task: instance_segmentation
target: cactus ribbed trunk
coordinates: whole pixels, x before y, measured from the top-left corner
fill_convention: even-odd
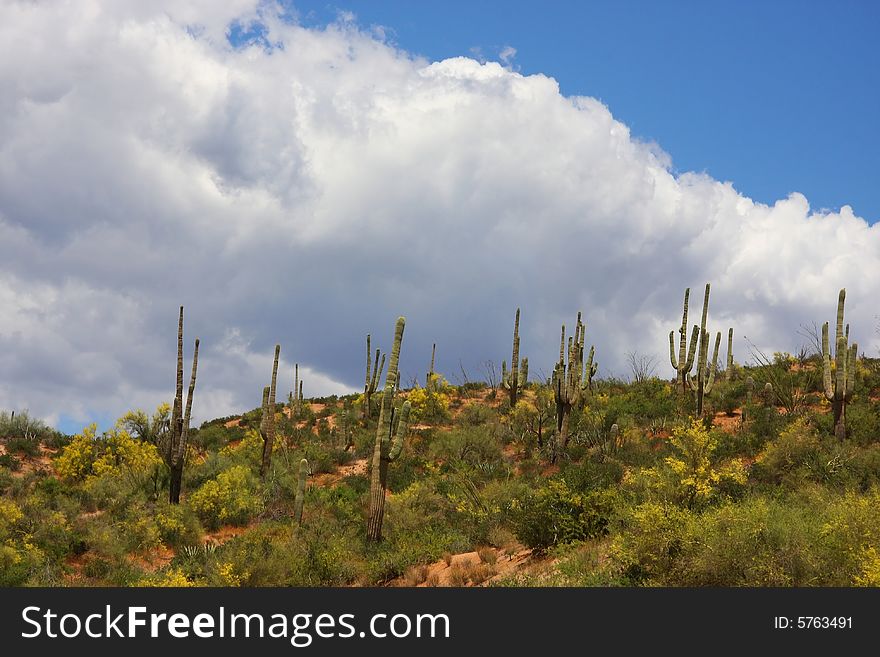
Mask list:
[[[687,345],[687,329],[690,288],[686,288],[684,296],[682,323],[679,329],[680,336],[679,347],[679,356],[677,362],[674,351],[674,331],[670,331],[669,335],[670,353],[670,359],[672,366],[676,371],[676,379],[685,395],[689,387],[685,376],[692,370],[696,349],[699,329],[695,326],[692,334],[690,348]]]
[[[520,363],[519,356],[520,342],[519,335],[520,309],[517,307],[515,318],[512,353],[511,368],[508,372],[506,360],[502,360],[502,373],[501,382],[504,389],[508,390],[510,407],[511,409],[516,405],[519,391],[526,385],[528,377],[528,359],[524,357]]]
[[[515,319],[511,364],[511,372],[509,388],[510,407],[513,408],[516,404],[518,387],[519,365],[519,333],[518,333],[520,317],[520,309],[517,308]]]
[[[275,349],[273,367],[268,397],[268,405],[265,417],[265,431],[263,449],[260,471],[260,477],[264,479],[271,467],[271,460],[274,446],[275,430],[275,414],[277,374],[280,352],[280,345],[276,345]]]
[[[371,337],[368,333],[366,340],[366,371],[363,403],[361,416],[365,423],[369,419],[371,411],[371,401],[372,395],[376,392],[379,379],[385,363],[385,355],[381,354],[381,363],[380,360],[380,349],[377,348],[375,352],[375,360],[371,371]]]
[[[835,437],[842,442],[846,437],[846,405],[851,401],[853,393],[858,345],[854,343],[848,347],[849,333],[849,325],[844,326],[845,289],[841,289],[839,293],[836,323],[835,359],[835,370],[832,377],[831,359],[828,332],[828,322],[824,323],[822,329],[823,383],[825,397],[832,404]]]
[[[725,373],[725,379],[729,381],[733,379],[733,374],[734,362],[732,349],[733,347],[733,335],[734,331],[731,326],[728,331],[727,359]]]
[[[379,542],[382,537],[387,480],[388,465],[397,459],[401,453],[407,430],[410,405],[408,401],[403,404],[396,427],[395,422],[396,415],[393,404],[398,376],[398,367],[400,350],[405,324],[405,317],[399,317],[396,324],[394,340],[380,410],[371,468],[370,505],[368,517],[367,536],[370,541]]]
[[[196,380],[198,360],[199,339],[195,339],[191,377],[184,409],[183,388],[183,335],[184,309],[182,305],[179,311],[178,334],[178,340],[175,395],[169,432],[170,432],[167,451],[164,456],[170,472],[169,503],[174,504],[179,504],[182,487],[182,482],[192,405]]]
[[[433,343],[432,348],[432,353],[430,367],[429,371],[426,376],[426,391],[430,393],[434,392],[434,369],[435,361],[436,343]]]
[[[699,336],[698,357],[696,375],[693,379],[689,373],[685,372],[685,381],[695,395],[696,416],[701,417],[703,413],[704,397],[710,393],[713,387],[717,369],[718,356],[721,338],[721,333],[717,332],[711,365],[708,360],[708,354],[710,334],[706,329],[710,288],[710,284],[706,283],[700,328],[694,326],[691,348],[696,345],[697,336]]]

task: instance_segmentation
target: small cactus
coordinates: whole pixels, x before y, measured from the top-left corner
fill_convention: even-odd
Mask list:
[[[300,462],[297,482],[297,486],[294,504],[294,521],[296,525],[301,525],[305,491],[306,485],[306,480],[309,473],[309,463],[304,457]]]
[[[741,425],[744,425],[748,418],[748,410],[752,404],[753,395],[755,388],[755,379],[750,375],[745,379],[746,393],[746,404],[743,406],[741,416]]]

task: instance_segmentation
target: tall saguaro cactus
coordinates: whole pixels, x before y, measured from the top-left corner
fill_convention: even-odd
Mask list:
[[[434,390],[434,367],[435,363],[436,343],[433,343],[432,348],[432,353],[430,367],[429,371],[426,375],[426,391],[431,394]]]
[[[275,415],[277,374],[280,352],[280,345],[275,346],[273,367],[267,402],[264,412],[264,416],[261,428],[265,422],[265,433],[263,437],[264,441],[260,472],[260,477],[264,479],[270,468],[275,436]]]
[[[562,326],[560,349],[560,360],[555,366],[552,378],[557,416],[557,446],[562,450],[567,446],[571,411],[575,408],[582,408],[591,387],[592,378],[598,369],[594,361],[594,346],[590,348],[586,363],[584,363],[585,326],[581,321],[581,312],[577,316],[575,335],[568,338],[568,364],[564,360],[565,338],[565,326]]]
[[[520,345],[519,334],[520,308],[516,308],[515,323],[514,329],[511,368],[508,372],[506,361],[502,361],[502,375],[501,380],[503,388],[509,391],[510,405],[511,409],[516,405],[518,390],[526,385],[528,377],[528,358],[523,358],[521,364],[519,360],[519,349]]]
[[[196,379],[198,359],[199,339],[195,339],[191,375],[184,411],[183,388],[183,339],[184,307],[180,306],[179,314],[176,382],[176,388],[169,431],[169,438],[167,451],[164,457],[170,471],[169,503],[178,504],[180,500],[183,470],[184,466],[192,404]]]
[[[400,350],[406,320],[402,316],[397,319],[393,344],[381,403],[371,470],[370,505],[367,532],[368,539],[376,542],[381,540],[387,482],[388,465],[400,456],[408,429],[408,423],[410,412],[410,401],[405,401],[398,414],[393,405],[398,375],[398,366]]]
[[[856,361],[858,346],[855,342],[848,347],[849,333],[849,325],[844,326],[845,289],[841,289],[839,293],[836,323],[835,358],[835,371],[832,377],[831,355],[829,347],[828,322],[823,323],[822,333],[823,379],[825,396],[832,405],[835,437],[839,440],[844,440],[846,435],[846,406],[852,399],[855,377]]]
[[[674,349],[674,331],[670,331],[669,337],[670,351],[670,358],[672,366],[677,372],[677,382],[681,387],[683,393],[687,391],[686,376],[692,369],[700,329],[694,326],[689,349],[687,341],[688,306],[690,289],[686,288],[684,296],[682,323],[679,329],[680,339],[678,360],[676,360]],[[704,302],[703,329],[705,328],[705,309],[708,304],[709,284],[706,288],[706,296]]]
[[[375,357],[371,375],[371,337],[368,333],[366,340],[366,370],[362,416],[363,420],[366,421],[370,418],[370,402],[372,394],[376,392],[379,379],[385,363],[385,355],[382,354],[380,363],[380,349],[376,348]]]

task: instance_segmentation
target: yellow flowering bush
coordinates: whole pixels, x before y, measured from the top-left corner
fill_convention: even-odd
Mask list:
[[[678,503],[690,508],[705,504],[718,494],[723,485],[744,485],[747,479],[747,473],[741,461],[735,459],[719,464],[713,463],[712,457],[717,446],[716,439],[699,420],[693,419],[688,423],[675,429],[669,442],[676,455],[666,457],[662,464],[649,468],[627,473],[624,478],[624,484],[651,499]]]
[[[82,481],[91,474],[96,452],[96,441],[95,436],[97,428],[95,423],[84,428],[81,434],[76,434],[69,444],[63,448],[55,464],[56,470],[61,478],[67,481]]]
[[[411,405],[410,422],[416,424],[427,421],[432,422],[445,422],[449,417],[450,395],[444,392],[428,392],[425,388],[417,387],[407,392],[407,399]]]
[[[252,473],[246,466],[238,465],[222,472],[215,479],[207,481],[192,494],[189,499],[190,506],[209,527],[216,527],[223,524],[243,525],[263,509],[263,500],[257,492],[258,483]]]

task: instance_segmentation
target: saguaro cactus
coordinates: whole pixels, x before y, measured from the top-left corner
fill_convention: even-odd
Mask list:
[[[367,532],[370,541],[380,541],[384,514],[388,465],[400,456],[407,433],[410,410],[410,402],[405,401],[398,414],[393,405],[398,369],[399,355],[405,324],[405,317],[399,317],[396,323],[395,334],[381,403],[371,470],[370,505]]]
[[[755,379],[750,375],[745,379],[746,395],[746,403],[743,405],[741,415],[741,426],[744,426],[749,417],[747,416],[752,405],[753,395],[755,387]]]
[[[184,411],[183,388],[183,337],[184,307],[180,305],[179,314],[176,383],[176,388],[169,430],[168,450],[164,456],[170,472],[169,503],[174,504],[179,504],[191,411],[196,379],[198,359],[199,339],[195,339],[191,375]]]
[[[833,378],[828,333],[829,328],[828,321],[823,324],[822,333],[823,379],[825,396],[832,405],[835,437],[842,441],[846,436],[845,416],[847,404],[851,401],[853,393],[858,345],[854,343],[848,347],[849,333],[849,325],[844,326],[845,289],[841,289],[839,293],[836,326],[835,355],[835,369]]]
[[[592,378],[598,369],[594,361],[594,346],[590,348],[586,363],[584,361],[585,326],[581,321],[581,312],[577,317],[575,335],[568,338],[568,365],[564,359],[565,337],[565,326],[562,326],[559,362],[555,366],[552,378],[557,415],[557,445],[561,450],[567,446],[568,440],[570,415],[573,408],[583,408],[587,394],[591,387]]]
[[[435,361],[436,343],[433,343],[432,348],[432,353],[430,367],[429,371],[426,375],[426,391],[431,394],[434,390],[434,367]]]
[[[702,331],[700,340],[697,370],[695,379],[688,373],[686,379],[695,396],[697,417],[702,417],[704,396],[710,394],[714,384],[717,367],[717,363],[721,337],[721,333],[717,332],[711,365],[708,361],[709,331]]]
[[[683,392],[687,391],[686,376],[692,369],[700,329],[694,326],[689,349],[687,343],[688,306],[690,289],[686,288],[684,296],[682,323],[679,329],[680,336],[679,357],[677,361],[674,352],[674,331],[670,331],[669,338],[671,363],[677,374],[676,378]],[[709,286],[707,283],[704,303],[703,328],[705,328],[706,309],[708,305]]]
[[[280,345],[275,346],[273,367],[267,403],[264,413],[264,417],[261,428],[265,422],[264,429],[265,433],[263,437],[264,441],[260,472],[260,477],[264,479],[270,468],[275,435],[275,415],[277,374],[280,352]]]
[[[302,521],[302,516],[306,484],[306,480],[309,473],[309,463],[304,457],[300,462],[297,482],[297,486],[294,503],[294,521],[296,525],[300,525]]]
[[[725,379],[729,381],[732,380],[734,372],[733,343],[733,337],[734,331],[731,326],[728,331],[727,356],[725,374]]]
[[[302,382],[299,378],[298,371],[298,362],[295,366],[295,376],[293,389],[289,396],[289,402],[291,417],[297,416],[301,413],[303,400],[302,389]]]
[[[519,334],[520,308],[516,309],[511,366],[510,370],[508,373],[506,361],[502,361],[502,375],[501,380],[503,388],[509,391],[510,405],[511,409],[516,405],[518,390],[526,385],[528,377],[528,359],[523,357],[521,365],[519,359],[519,349],[520,345]]]
[[[373,366],[371,375],[371,347],[370,343],[371,337],[368,333],[366,340],[366,371],[362,415],[364,421],[368,420],[370,416],[370,402],[372,394],[376,392],[379,379],[385,363],[385,355],[382,354],[380,363],[380,349],[377,348],[375,354],[375,362]]]

